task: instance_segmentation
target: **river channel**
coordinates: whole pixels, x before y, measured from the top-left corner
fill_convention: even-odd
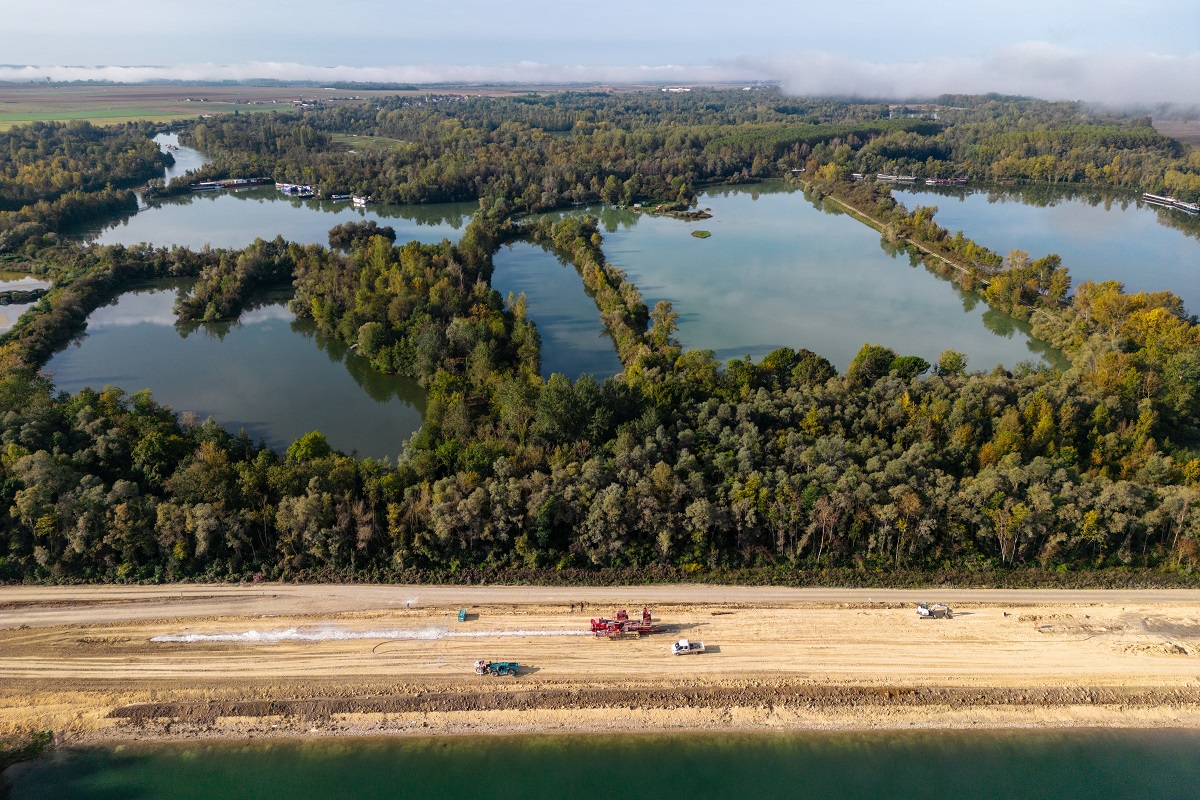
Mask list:
[[[316,800],[397,800],[415,798],[507,800],[641,798],[648,800],[723,798],[842,800],[911,800],[915,798],[987,798],[991,800],[1171,800],[1196,797],[1200,789],[1200,733],[1193,731],[986,731],[594,736],[421,737],[109,747],[65,751],[9,771],[13,800],[114,800],[118,798],[173,798],[177,800]]]

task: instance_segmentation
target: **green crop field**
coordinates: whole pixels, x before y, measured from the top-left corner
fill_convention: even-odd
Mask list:
[[[0,130],[4,130],[16,125],[37,121],[58,121],[85,120],[97,125],[121,124],[129,121],[140,120],[149,120],[157,122],[163,122],[199,116],[195,113],[169,112],[151,108],[112,108],[102,109],[58,110],[54,109],[16,111],[10,110],[0,111]]]
[[[98,125],[118,124],[134,120],[168,121],[193,118],[204,115],[236,112],[249,113],[290,110],[299,102],[330,104],[363,102],[369,93],[357,93],[351,98],[345,90],[286,87],[108,85],[99,86],[22,84],[0,84],[0,131],[27,122],[85,120]]]

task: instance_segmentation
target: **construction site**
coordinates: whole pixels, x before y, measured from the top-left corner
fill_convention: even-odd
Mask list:
[[[944,598],[903,591],[750,589],[702,586],[615,588],[292,586],[245,586],[0,588],[0,729],[47,728],[77,739],[236,737],[426,732],[754,729],[1118,725],[1152,727],[1200,724],[1200,617],[1193,592],[998,592],[959,590]]]

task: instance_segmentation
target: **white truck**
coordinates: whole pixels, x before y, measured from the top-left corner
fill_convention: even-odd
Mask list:
[[[680,655],[704,652],[706,646],[701,642],[693,642],[686,639],[682,639],[672,644],[672,655]]]

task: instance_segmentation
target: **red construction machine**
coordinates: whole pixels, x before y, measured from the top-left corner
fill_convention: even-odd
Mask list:
[[[640,636],[661,633],[662,629],[653,626],[651,614],[647,608],[643,608],[640,618],[631,618],[625,609],[621,609],[616,612],[615,618],[592,618],[591,623],[591,632],[598,638],[616,639],[628,634],[634,634]]]

